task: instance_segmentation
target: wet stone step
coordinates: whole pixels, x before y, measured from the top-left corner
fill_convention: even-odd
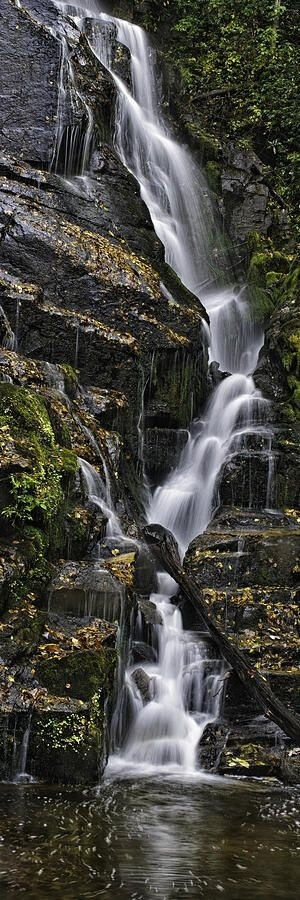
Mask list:
[[[205,586],[218,589],[224,588],[263,585],[278,585],[296,587],[299,577],[300,545],[300,531],[284,529],[271,529],[273,530],[254,533],[226,533],[221,537],[220,532],[217,537],[212,533],[197,537],[192,543],[185,558],[185,565],[189,573],[201,582],[201,587]]]
[[[226,687],[224,695],[223,717],[226,722],[235,727],[240,726],[243,735],[254,717],[258,717],[255,728],[256,737],[266,733],[266,726],[273,733],[277,726],[267,721],[259,709],[233,671],[226,680]],[[266,669],[263,672],[276,696],[287,706],[296,711],[300,711],[300,672],[299,668],[287,666],[286,670],[273,672]]]
[[[122,610],[126,602],[126,588],[113,575],[97,562],[85,562],[83,563],[67,563],[61,567],[59,573],[51,583],[48,601],[48,607],[51,611],[70,616],[75,616],[79,618],[95,616],[110,622],[120,621]]]

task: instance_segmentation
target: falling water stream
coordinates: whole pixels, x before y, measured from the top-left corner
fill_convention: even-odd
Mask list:
[[[164,245],[166,260],[188,288],[201,298],[210,316],[210,359],[218,361],[222,370],[230,374],[215,390],[203,419],[194,423],[178,464],[163,485],[157,487],[148,504],[147,521],[160,523],[173,531],[183,555],[191,540],[205,529],[217,504],[218,478],[226,459],[246,433],[264,425],[265,403],[249,374],[254,369],[262,336],[255,331],[244,290],[228,286],[222,290],[217,287],[218,275],[217,257],[213,250],[218,234],[208,188],[204,177],[187,150],[174,140],[161,116],[156,73],[156,57],[142,28],[102,13],[86,25],[86,33],[94,54],[111,73],[117,89],[114,141],[118,156],[139,182],[142,197],[149,209],[155,230]],[[151,596],[161,617],[157,663],[142,666],[150,682],[151,699],[145,705],[128,668],[126,678],[135,712],[129,735],[120,753],[109,760],[108,772],[128,767],[143,774],[158,770],[191,773],[197,769],[197,747],[206,724],[217,718],[221,708],[224,667],[220,660],[207,659],[207,644],[200,642],[197,633],[184,633],[180,609],[170,601],[177,587],[169,576],[158,572],[156,592]],[[129,88],[114,70],[114,47],[116,41],[128,49],[130,57],[131,84]]]
[[[59,8],[68,11],[78,28],[84,32],[95,57],[110,73],[116,87],[114,142],[117,155],[139,183],[141,195],[149,210],[156,233],[164,245],[166,261],[175,271],[185,286],[200,298],[209,315],[210,327],[203,325],[203,340],[209,342],[210,361],[216,361],[226,376],[215,388],[203,416],[193,421],[186,444],[176,467],[152,495],[147,491],[146,520],[162,524],[175,534],[182,557],[193,538],[205,530],[217,505],[220,473],[231,454],[235,453],[249,434],[261,434],[270,443],[270,431],[267,426],[267,404],[255,386],[250,373],[254,370],[262,338],[253,323],[244,288],[228,284],[221,289],[222,269],[231,268],[222,249],[222,266],[216,248],[222,244],[208,187],[204,176],[187,149],[174,139],[162,115],[158,85],[156,54],[142,28],[102,11],[104,7],[93,0],[83,0],[76,5],[56,3]],[[197,747],[206,724],[217,719],[221,709],[224,665],[220,659],[212,660],[206,643],[200,640],[196,632],[188,633],[183,630],[181,612],[172,599],[178,588],[169,576],[158,572],[156,591],[151,595],[160,617],[157,661],[142,666],[149,685],[150,698],[145,704],[134,679],[134,666],[129,666],[126,673],[127,694],[134,712],[132,725],[123,746],[110,758],[108,772],[134,768],[136,775],[155,771],[193,773],[199,764]],[[119,523],[103,495],[103,485],[97,484],[86,463],[82,462],[83,474],[90,490],[108,516],[110,534],[120,535]],[[121,45],[128,50],[130,70],[129,87],[115,69],[115,50]],[[88,160],[91,153],[92,124],[89,112],[84,154],[81,158],[81,175],[88,179]],[[65,104],[64,67],[66,59],[66,46],[63,40],[60,85],[60,105]],[[143,447],[142,422],[139,418],[139,448]],[[65,174],[72,168],[72,158],[65,165]],[[73,78],[72,67],[68,60],[68,74]],[[58,126],[58,144],[62,139],[62,131]]]

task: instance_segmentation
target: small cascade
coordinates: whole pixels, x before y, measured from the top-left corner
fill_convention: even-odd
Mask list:
[[[255,388],[252,377],[241,374],[235,374],[222,381],[215,391],[209,404],[203,421],[195,421],[177,467],[170,475],[164,484],[155,490],[147,514],[148,522],[157,522],[168,528],[174,533],[183,554],[194,537],[205,530],[218,503],[218,480],[225,462],[234,446],[235,451],[244,433],[255,430],[260,411],[266,402]]]
[[[58,94],[56,116],[56,129],[55,144],[52,157],[50,163],[50,171],[57,171],[57,166],[62,138],[66,111],[66,99],[67,95],[66,74],[67,63],[69,56],[67,43],[65,38],[61,34],[60,41],[60,61],[58,85]]]
[[[276,491],[276,481],[275,477],[276,473],[276,456],[272,448],[272,434],[269,439],[268,454],[267,452],[268,460],[268,476],[267,480],[266,501],[266,511],[273,511],[276,507],[275,499]]]
[[[13,380],[11,376],[7,374],[0,371],[0,382],[5,383],[13,384]]]
[[[122,530],[119,520],[112,505],[110,483],[108,469],[101,455],[105,474],[106,482],[105,484],[100,475],[92,465],[82,458],[78,458],[78,460],[89,500],[96,506],[98,506],[101,511],[108,519],[106,532],[108,536],[122,537]]]
[[[65,381],[63,373],[59,367],[54,364],[47,362],[42,362],[41,365],[45,375],[45,380],[47,385],[55,390],[59,393],[65,396]]]
[[[3,348],[10,351],[15,349],[16,345],[16,339],[15,334],[11,328],[9,321],[4,311],[2,306],[0,305],[1,334],[1,344]]]
[[[204,303],[209,316],[210,324],[210,339],[209,353],[210,361],[218,361],[221,371],[231,373],[241,373],[249,374],[255,367],[263,337],[261,332],[254,325],[245,290],[244,288],[229,287],[222,290],[213,291],[204,296]]]
[[[53,172],[62,175],[66,180],[78,176],[84,176],[89,164],[93,149],[94,124],[92,112],[85,99],[78,90],[70,54],[64,30],[58,26],[57,31],[52,29],[54,36],[59,40],[61,49],[58,88],[58,96],[56,116],[57,122],[55,144],[49,168]],[[82,9],[52,0],[55,6],[63,12],[69,12],[73,18],[77,28],[80,27]],[[68,121],[70,115],[69,111],[70,103],[73,114],[73,121]],[[89,12],[87,3],[86,12]]]
[[[108,766],[108,774],[127,771],[145,775],[162,771],[174,774],[179,773],[191,774],[196,770],[198,745],[206,725],[218,717],[222,704],[225,667],[222,660],[211,657],[207,642],[194,633],[183,630],[181,611],[169,600],[176,590],[176,585],[166,573],[158,573],[158,592],[151,595],[151,599],[155,604],[162,619],[162,626],[156,626],[158,645],[158,663],[142,663],[138,670],[144,674],[143,684],[147,687],[141,693],[135,677],[137,666],[128,667],[126,675],[124,691],[123,715],[131,726],[127,732],[121,754],[111,756]]]
[[[139,182],[142,197],[148,207],[155,230],[165,247],[166,259],[187,287],[198,294],[203,285],[215,281],[217,262],[207,251],[208,247],[212,248],[216,230],[206,181],[187,150],[180,146],[170,135],[160,115],[157,85],[155,52],[148,42],[147,36],[141,28],[123,20],[103,14],[86,29],[91,48],[98,59],[111,73],[117,88],[117,105],[115,117],[115,146],[121,160]],[[113,46],[115,39],[130,51],[131,92],[123,80],[113,72]]]
[[[79,323],[76,327],[76,334],[75,345],[74,364],[74,368],[77,369],[78,367],[79,347],[79,342],[80,328]]]
[[[18,352],[19,346],[19,329],[20,315],[20,311],[21,303],[19,298],[17,298],[16,303],[15,327],[15,335],[14,348],[15,352]]]
[[[23,735],[19,753],[15,751],[14,755],[15,759],[14,767],[15,771],[14,780],[17,783],[27,782],[32,781],[32,777],[27,772],[27,763],[28,753],[31,731],[32,713],[29,713],[28,720]]]

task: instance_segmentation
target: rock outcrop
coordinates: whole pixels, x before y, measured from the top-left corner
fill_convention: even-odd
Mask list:
[[[125,534],[121,542],[105,541],[109,513],[89,497],[77,457],[95,467],[112,507],[116,507],[131,546],[139,531],[135,520],[141,509],[141,476],[144,463],[140,436],[149,407],[148,438],[160,427],[171,459],[179,452],[176,429],[189,423],[191,390],[200,405],[206,391],[207,351],[201,328],[205,312],[164,263],[162,246],[156,237],[136,184],[117,159],[110,144],[114,86],[104,69],[98,64],[79,28],[49,0],[4,1],[1,7],[2,115],[0,138],[0,350],[1,449],[0,474],[1,554],[1,645],[2,703],[1,726],[5,740],[5,757],[1,757],[1,775],[16,776],[24,737],[30,724],[27,769],[32,775],[58,781],[92,781],[98,778],[107,754],[106,729],[110,715],[117,655],[115,622],[119,622],[125,649],[129,610],[133,608],[133,584]],[[152,570],[145,558],[136,567],[136,590],[141,589],[141,565],[151,584]],[[93,557],[101,542],[103,556],[99,565]],[[149,472],[156,477],[149,454]]]
[[[195,577],[204,600],[219,626],[268,680],[272,689],[281,701],[293,710],[300,710],[299,673],[298,663],[299,647],[299,564],[300,542],[299,518],[290,511],[285,514],[254,511],[230,507],[220,509],[203,535],[195,539],[189,547],[185,560],[186,571]],[[237,774],[269,774],[293,780],[292,757],[290,763],[290,776],[288,762],[291,746],[282,733],[267,724],[259,709],[249,698],[236,676],[232,672],[226,680],[222,722],[204,733],[199,750],[202,765],[226,773]]]

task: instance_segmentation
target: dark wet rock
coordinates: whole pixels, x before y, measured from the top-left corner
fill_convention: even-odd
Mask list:
[[[299,570],[300,534],[295,530],[277,529],[273,528],[270,533],[262,531],[254,533],[237,532],[223,534],[210,532],[194,540],[190,546],[186,558],[186,566],[201,580],[201,584],[216,589],[253,586],[275,586],[280,585],[295,588],[297,584]]]
[[[226,722],[232,727],[239,725],[241,732],[251,724],[255,739],[261,738],[262,730],[264,735],[270,734],[275,735],[277,727],[260,715],[260,711],[255,705],[234,672],[231,672],[226,680],[223,711]],[[275,659],[274,670],[266,668],[265,673],[272,689],[282,702],[296,711],[300,711],[300,678],[297,666],[289,667],[288,654],[284,654],[282,667],[279,667]],[[258,662],[260,661],[258,654]]]
[[[150,355],[156,350],[156,374],[147,403],[159,396],[166,406],[166,415],[176,424],[187,424],[190,415],[189,392],[193,383],[198,403],[203,393],[206,356],[201,335],[201,308],[184,289],[180,289],[180,299],[170,302],[160,288],[160,275],[152,266],[122,245],[123,239],[115,228],[113,239],[99,208],[93,224],[93,204],[91,200],[91,220],[85,208],[83,221],[79,214],[78,203],[71,214],[64,200],[73,194],[54,191],[58,186],[57,180],[49,178],[46,206],[44,192],[24,186],[20,198],[20,185],[4,177],[2,196],[3,216],[10,224],[1,247],[1,256],[6,269],[1,278],[1,303],[10,322],[15,326],[18,318],[18,347],[25,355],[57,364],[66,363],[80,368],[80,381],[118,390],[135,399],[140,379],[140,357],[145,359],[145,373],[150,366]],[[32,202],[35,207],[35,218],[31,213]],[[11,208],[14,212],[13,223],[10,219]],[[60,284],[59,297],[57,293],[57,279]],[[176,383],[178,388],[176,404],[175,399]],[[101,319],[98,311],[101,299]],[[99,355],[103,363],[99,370]],[[13,170],[12,179],[18,174]]]
[[[126,396],[112,389],[108,390],[103,388],[89,387],[82,390],[82,399],[84,406],[88,409],[91,414],[102,427],[117,431],[122,434],[130,428],[129,419],[129,403]]]
[[[22,600],[7,613],[1,631],[1,705],[0,726],[1,738],[0,769],[1,777],[14,778],[19,772],[22,745],[25,733],[29,726],[28,750],[25,773],[54,782],[81,783],[97,781],[105,763],[107,750],[105,741],[106,723],[111,714],[111,702],[117,656],[115,647],[116,628],[98,619],[75,619],[38,611],[34,603]],[[14,658],[10,652],[14,645]]]
[[[113,622],[120,619],[122,607],[125,602],[125,590],[123,585],[108,571],[98,562],[85,562],[77,563],[71,562],[63,564],[56,578],[52,581],[49,591],[49,606],[52,611],[79,617],[94,616]]]
[[[131,672],[131,677],[137,687],[140,694],[144,703],[150,702],[152,698],[151,679],[142,667],[140,667]]]
[[[138,606],[143,615],[145,621],[147,625],[162,625],[162,620],[161,615],[154,603],[147,597],[138,596],[137,598]]]
[[[106,533],[107,517],[100,512],[99,508],[90,503],[89,507],[83,506],[75,505],[68,515],[66,522],[66,533],[68,557],[74,560],[80,560],[88,554],[93,554],[97,547],[98,543],[104,540]]]
[[[220,364],[215,361],[210,363],[208,371],[208,384],[211,390],[212,390],[223,380],[227,377],[230,373],[224,372],[220,369]]]
[[[14,348],[15,338],[14,332],[12,330],[9,322],[1,306],[0,307],[0,345],[5,348],[12,350]]]
[[[150,482],[155,484],[162,483],[163,480],[170,471],[178,462],[181,453],[188,439],[188,433],[187,429],[177,429],[157,427],[145,428],[144,449],[144,460],[146,472]],[[147,422],[150,418],[148,412]]]
[[[0,722],[4,753],[0,758],[1,777],[14,776],[13,749],[15,738],[18,754],[32,712],[28,762],[29,772],[47,780],[74,783],[95,781],[104,765],[106,717],[110,721],[116,650],[115,619],[122,623],[124,645],[128,644],[130,614],[141,622],[140,639],[133,642],[131,654],[144,699],[149,699],[150,685],[141,662],[156,660],[159,614],[153,602],[139,594],[154,588],[153,561],[144,551],[135,559],[141,501],[141,449],[136,426],[145,427],[144,463],[152,481],[160,480],[178,458],[191,416],[207,398],[207,350],[201,327],[205,312],[163,262],[163,248],[156,236],[135,180],[126,172],[108,144],[115,86],[90,51],[86,40],[49,0],[21,0],[21,9],[11,0],[3,0],[0,14],[4,88],[0,170],[1,340],[0,377],[41,396],[58,450],[72,452],[96,466],[103,479],[108,466],[113,500],[134,546],[123,540],[104,540],[106,519],[87,498],[80,472],[64,473],[62,513],[52,524],[52,537],[45,550],[39,520],[25,542],[13,528],[1,548],[1,616],[0,651],[2,716]],[[287,704],[296,705],[297,682],[294,675],[297,604],[296,512],[273,519],[246,510],[250,497],[254,507],[266,496],[267,460],[262,447],[252,441],[225,469],[219,495],[226,503],[244,504],[244,510],[221,512],[198,544],[189,549],[188,562],[217,618],[274,682],[274,688]],[[274,318],[254,377],[269,398],[279,406],[282,427],[273,440],[276,463],[276,505],[290,509],[296,474],[295,388],[294,320],[283,311]],[[229,149],[223,174],[223,215],[235,242],[241,245],[251,229],[267,232],[271,223],[270,194],[260,162],[251,152]],[[256,751],[249,750],[249,744],[262,742],[269,750],[275,735],[262,739],[263,727],[247,729],[250,708],[230,676],[226,684],[224,718],[214,752],[221,771],[239,771],[236,757],[249,760],[248,772],[277,771],[265,758],[261,771]],[[56,31],[59,20],[71,54],[76,87],[93,112],[95,125],[90,176],[82,181],[80,147],[88,124],[85,104],[79,96],[71,102],[68,80],[62,119],[57,120],[62,53]],[[31,473],[31,458],[5,436],[0,472],[0,503],[2,510],[11,499],[11,476]],[[76,152],[65,181],[64,151],[71,133],[75,136]],[[116,46],[120,76],[128,79],[128,53]],[[91,554],[100,539],[102,562],[81,561],[86,553]],[[214,362],[210,368],[210,386],[225,376]],[[47,611],[46,588],[53,575],[53,560],[57,567],[50,593],[51,612]],[[228,723],[232,729],[240,716],[241,729],[228,739]],[[125,698],[126,730],[130,723],[130,698]],[[11,59],[15,60],[15,78],[11,81]],[[19,353],[12,352],[13,331]],[[60,150],[57,143],[58,124],[61,137]]]
[[[238,149],[229,146],[225,151],[226,162],[221,174],[221,188],[225,211],[225,224],[234,244],[243,243],[250,232],[257,231],[266,235],[272,222],[272,214],[270,206],[270,191],[264,179],[264,168],[262,162],[253,151]]]
[[[299,524],[292,510],[284,512],[267,510],[255,510],[235,507],[233,506],[221,506],[214,514],[211,521],[206,530],[205,534],[220,532],[233,531],[248,532],[267,531],[280,528],[299,529]]]
[[[0,770],[1,778],[28,781],[33,777],[50,783],[81,784],[97,783],[106,761],[105,748],[105,722],[104,711],[101,707],[92,715],[89,705],[79,700],[52,698],[48,706],[46,701],[44,706],[26,711],[4,709],[0,715],[0,724],[1,742],[5,753],[0,755]],[[26,774],[20,777],[18,773],[23,739],[30,722],[30,728],[26,766]]]
[[[228,724],[224,722],[209,724],[205,729],[198,748],[198,764],[200,768],[228,776],[259,777],[276,778],[290,784],[299,783],[299,759],[297,750],[291,749],[283,733],[262,716],[240,723],[234,723]]]
[[[240,505],[254,509],[260,510],[263,505],[277,510],[294,507],[299,509],[300,497],[298,486],[300,462],[299,455],[297,429],[288,427],[287,423],[276,430],[272,441],[266,442],[263,438],[259,438],[249,446],[232,455],[224,467],[219,487],[220,501],[226,505]]]
[[[273,483],[274,481],[274,504],[279,508],[300,506],[299,479],[300,462],[299,449],[299,382],[298,378],[299,356],[299,313],[297,300],[292,296],[287,295],[286,300],[272,315],[266,329],[264,345],[260,353],[254,377],[255,384],[271,402],[271,415],[274,426],[274,434],[272,440],[272,449],[275,461]]]
[[[155,663],[157,660],[157,654],[156,650],[147,643],[145,643],[142,641],[133,641],[131,647],[131,655],[133,663],[148,662]]]
[[[188,572],[195,577],[208,608],[215,618],[218,627],[228,635],[269,681],[276,695],[292,709],[299,709],[299,674],[297,670],[299,646],[299,522],[292,512],[274,514],[252,510],[223,508],[215,515],[206,532],[192,542],[185,558],[184,564]],[[232,675],[227,679],[224,701],[224,718],[234,725],[237,720],[245,721],[260,713],[236,677]]]
[[[86,701],[90,699],[101,690],[107,690],[112,683],[116,662],[116,654],[114,649],[104,647],[96,651],[87,649],[69,653],[59,659],[45,659],[40,661],[36,669],[36,673],[40,683],[52,694],[61,697],[65,696]]]
[[[297,374],[297,355],[298,345],[299,311],[297,300],[292,297],[287,297],[286,303],[283,302],[279,309],[275,310],[271,317],[266,329],[264,345],[260,353],[257,367],[254,376],[255,383],[276,405],[283,401],[288,404],[292,394],[292,384],[289,380]],[[286,412],[283,407],[282,413]]]
[[[135,572],[134,587],[138,596],[151,594],[155,590],[157,579],[156,570],[153,558],[147,547],[143,544],[139,542],[136,562],[135,567]],[[147,599],[145,596],[145,604],[147,603]],[[151,603],[150,610],[153,604]]]
[[[0,48],[2,63],[2,127],[0,135],[0,148],[33,162],[39,167],[47,167],[51,160],[55,146],[59,72],[61,51],[59,43],[48,27],[41,27],[34,20],[31,15],[8,0],[2,0],[0,17]],[[14,78],[11,77],[11,63],[14,59]]]

